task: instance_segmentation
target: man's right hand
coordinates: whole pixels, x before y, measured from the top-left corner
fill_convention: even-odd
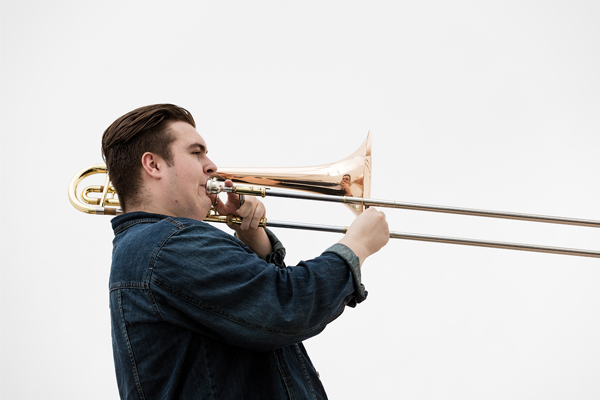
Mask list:
[[[389,239],[389,227],[384,213],[372,208],[368,208],[359,216],[352,223],[344,237],[338,242],[350,248],[358,257],[361,265],[367,257],[375,253],[388,243]]]

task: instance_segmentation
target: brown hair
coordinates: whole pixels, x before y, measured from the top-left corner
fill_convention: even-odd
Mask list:
[[[140,203],[139,190],[141,183],[141,176],[140,172],[142,155],[146,152],[152,152],[165,160],[168,165],[172,165],[171,143],[176,139],[169,127],[171,122],[180,121],[188,123],[195,128],[195,122],[191,114],[183,108],[170,104],[157,104],[138,108],[120,117],[107,128],[102,137],[102,152],[112,184],[117,192],[122,209],[126,211],[127,204],[131,205]]]

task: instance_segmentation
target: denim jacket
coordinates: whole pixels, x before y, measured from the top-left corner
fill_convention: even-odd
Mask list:
[[[366,298],[366,292],[360,281],[360,270],[357,256],[345,245],[335,244],[317,258],[288,267],[282,262],[286,250],[272,233],[268,234],[275,251],[263,260],[236,238],[206,223],[190,219],[137,212],[120,215],[112,220],[115,235],[110,280],[110,303],[114,360],[121,399],[212,399],[219,400],[242,399],[325,399],[326,395],[317,373],[301,342],[319,333],[343,312],[345,305],[354,306]]]

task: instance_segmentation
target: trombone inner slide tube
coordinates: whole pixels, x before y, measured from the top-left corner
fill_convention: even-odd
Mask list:
[[[217,194],[221,192],[228,192],[258,196],[264,197],[268,196],[311,200],[349,204],[368,207],[372,206],[422,211],[465,215],[505,219],[522,220],[537,222],[594,227],[600,227],[600,221],[596,220],[591,220],[528,214],[463,208],[409,203],[387,200],[381,200],[340,196],[287,191],[260,187],[252,187],[240,185],[235,185],[232,187],[225,187],[224,184],[212,180],[207,183],[207,194]]]

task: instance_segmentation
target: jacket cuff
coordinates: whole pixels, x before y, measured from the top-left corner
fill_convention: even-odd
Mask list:
[[[359,259],[351,249],[345,245],[337,243],[328,248],[325,252],[335,253],[344,260],[345,260],[350,268],[352,274],[354,285],[354,296],[345,304],[350,307],[354,307],[366,299],[368,293],[361,281],[361,272]]]
[[[284,259],[286,254],[285,248],[281,242],[276,236],[276,235],[266,228],[264,228],[273,249],[273,251],[264,258],[264,260],[275,265],[280,268],[284,268],[286,267]]]
[[[264,257],[258,256],[260,258],[269,263],[275,264],[278,268],[286,268],[284,260],[286,253],[285,248],[281,242],[276,236],[276,235],[266,228],[264,229],[271,244],[273,251]],[[234,237],[238,238],[236,233],[234,233]]]

